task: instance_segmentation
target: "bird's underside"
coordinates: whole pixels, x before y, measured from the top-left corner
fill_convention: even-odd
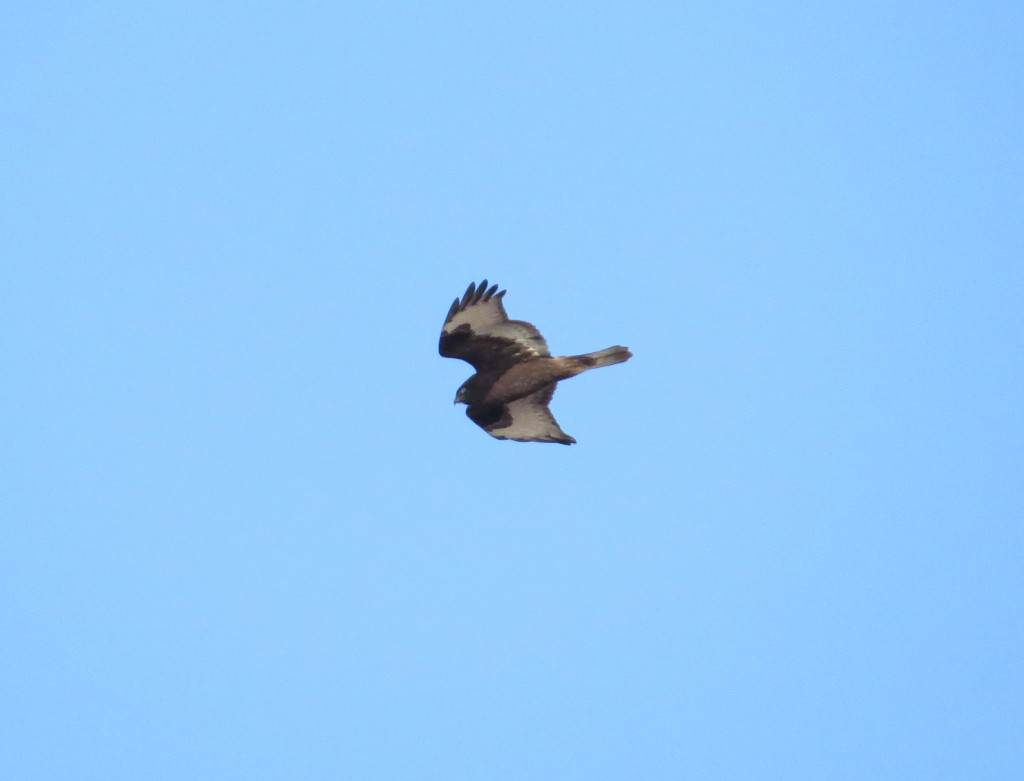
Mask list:
[[[502,304],[505,291],[497,292],[497,284],[489,288],[485,279],[479,286],[471,284],[462,298],[453,302],[442,330],[438,351],[442,356],[462,359],[472,364],[477,372],[459,388],[455,403],[467,403],[467,415],[490,435],[499,439],[573,444],[577,441],[562,430],[548,408],[558,382],[588,370],[623,362],[632,356],[627,348],[618,346],[583,355],[552,357],[543,337],[533,324],[509,319]]]
[[[467,407],[467,416],[494,437],[500,439],[559,443],[568,445],[576,443],[575,439],[562,430],[552,415],[548,406],[553,396],[557,383],[551,383],[531,394],[505,402],[480,401]]]

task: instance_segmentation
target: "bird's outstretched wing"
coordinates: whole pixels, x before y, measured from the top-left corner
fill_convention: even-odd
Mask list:
[[[455,299],[446,317],[439,343],[439,351],[442,356],[461,359],[470,362],[479,373],[500,373],[516,363],[538,357],[549,357],[550,353],[543,337],[535,326],[527,322],[509,319],[503,307],[502,299],[506,290],[497,291],[498,285],[488,288],[485,280],[478,285],[471,283],[461,299]]]
[[[557,443],[569,445],[577,443],[575,439],[563,431],[549,410],[549,405],[554,393],[557,383],[551,383],[535,393],[498,407],[470,407],[467,411],[470,417],[488,433],[495,438],[522,441],[531,441]]]

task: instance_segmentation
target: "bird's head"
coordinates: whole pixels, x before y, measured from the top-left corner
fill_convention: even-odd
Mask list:
[[[469,385],[469,379],[458,388],[453,404],[457,404],[459,403],[468,404],[469,402],[469,396],[470,392]]]

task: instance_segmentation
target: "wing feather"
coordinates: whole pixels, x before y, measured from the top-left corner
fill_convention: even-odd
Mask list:
[[[551,356],[546,343],[538,328],[527,322],[509,319],[503,305],[504,290],[498,291],[498,285],[489,285],[485,278],[479,285],[471,283],[461,298],[453,302],[446,317],[439,343],[439,351],[442,356],[462,359],[470,363],[480,372],[501,372],[516,363],[533,358]]]
[[[524,441],[552,442],[569,445],[576,443],[575,439],[563,431],[551,413],[549,408],[557,383],[551,383],[535,393],[504,405],[500,418],[489,425],[482,426],[494,438]]]

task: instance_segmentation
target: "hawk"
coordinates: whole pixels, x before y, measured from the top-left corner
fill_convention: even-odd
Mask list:
[[[478,285],[471,283],[461,299],[456,298],[449,309],[440,337],[439,350],[441,356],[466,360],[477,370],[457,391],[455,402],[467,404],[467,417],[497,439],[573,444],[577,441],[561,429],[548,408],[557,383],[588,370],[624,362],[633,356],[627,347],[615,346],[588,354],[552,358],[544,338],[535,326],[527,322],[509,319],[503,306],[502,299],[506,292],[484,280]]]

